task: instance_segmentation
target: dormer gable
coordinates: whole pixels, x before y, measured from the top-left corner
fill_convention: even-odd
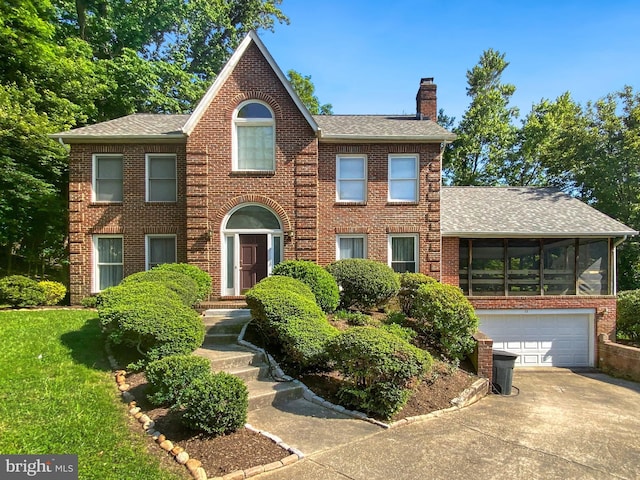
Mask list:
[[[269,65],[297,108],[316,134],[319,128],[313,117],[294,90],[284,74],[275,61],[263,43],[254,31],[250,31],[245,37],[234,53],[218,75],[216,79],[203,97],[190,117],[181,130],[188,136],[192,133],[212,102],[216,97],[225,83],[229,80],[234,70],[251,45],[255,45],[265,60]]]

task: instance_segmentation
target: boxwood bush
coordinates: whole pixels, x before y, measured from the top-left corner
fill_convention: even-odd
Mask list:
[[[183,424],[189,428],[215,435],[223,435],[235,431],[244,426],[247,417],[248,403],[248,394],[247,387],[241,379],[225,372],[221,372],[196,378],[186,387],[180,396],[181,418]]]
[[[410,315],[414,300],[417,294],[417,290],[421,285],[435,282],[437,281],[433,278],[421,273],[414,273],[406,272],[399,275],[400,289],[398,293],[398,298],[403,314]]]
[[[190,277],[197,283],[197,303],[207,299],[211,292],[212,284],[211,276],[208,273],[196,266],[184,263],[169,263],[167,264],[161,264],[151,269],[154,271],[168,271],[177,272]]]
[[[192,306],[197,303],[198,293],[198,287],[196,283],[191,277],[179,272],[167,270],[149,270],[135,273],[126,277],[122,280],[121,285],[130,285],[134,283],[149,282],[156,282],[164,285],[177,294],[185,305]]]
[[[45,291],[36,281],[21,275],[14,275],[0,279],[0,304],[7,304],[13,307],[25,307],[36,306],[44,304],[46,300]]]
[[[323,311],[329,313],[335,311],[339,303],[340,298],[338,286],[333,276],[326,270],[315,263],[310,261],[298,260],[289,260],[280,263],[273,268],[273,275],[282,275],[294,278],[300,280],[309,286],[315,296],[317,303]]]
[[[396,295],[400,287],[398,278],[394,271],[386,264],[366,259],[344,259],[333,263],[327,266],[327,270],[333,275],[341,289],[341,300],[340,304],[342,308],[358,307],[364,309],[370,309],[384,306],[390,299]]]
[[[640,341],[640,290],[618,292],[617,307],[617,332],[619,336],[634,341]]]
[[[152,404],[160,406],[163,405],[171,407],[180,404],[180,396],[187,386],[193,383],[195,379],[203,378],[211,373],[211,366],[209,361],[205,358],[193,355],[173,355],[149,363],[146,368],[145,372],[149,387],[147,393],[147,397]]]
[[[191,353],[202,344],[204,337],[204,325],[198,313],[184,304],[177,294],[161,283],[153,282],[140,282],[108,288],[98,296],[97,307],[101,324],[109,339],[114,343],[136,348],[143,358],[135,365],[139,367],[149,362],[171,355]]]
[[[45,281],[47,280],[38,282],[38,284],[43,290],[45,299],[44,301],[44,305],[56,305],[62,301],[66,295],[67,291],[65,285],[59,282],[53,281]]]
[[[387,418],[391,416],[405,404],[410,394],[410,388],[419,382],[431,369],[432,359],[428,353],[412,345],[393,333],[374,327],[354,327],[337,335],[328,345],[327,350],[331,359],[335,362],[335,368],[344,375],[347,384],[338,391],[342,401],[353,407]]]
[[[414,299],[411,314],[414,320],[414,327],[428,343],[431,349],[436,350],[449,359],[454,360],[461,360],[473,351],[474,343],[472,336],[478,329],[478,318],[471,304],[458,287],[437,282],[420,285]]]

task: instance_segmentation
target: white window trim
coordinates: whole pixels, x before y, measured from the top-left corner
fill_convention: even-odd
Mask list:
[[[177,234],[146,234],[145,237],[145,270],[150,270],[150,238],[174,238],[174,258],[177,262]]]
[[[388,264],[392,269],[392,238],[414,238],[414,247],[415,269],[416,273],[420,272],[420,267],[419,244],[419,234],[415,233],[411,234],[399,233],[395,233],[391,234],[388,234]]]
[[[273,172],[276,168],[276,125],[274,112],[268,104],[262,101],[255,99],[249,99],[239,104],[233,113],[232,122],[232,170],[242,172]],[[272,126],[273,130],[273,150],[272,154],[273,162],[271,169],[240,169],[238,165],[239,164],[238,151],[238,140],[237,129],[239,124],[249,126]],[[263,105],[271,112],[272,119],[240,119],[236,117],[238,113],[246,104],[257,103]]]
[[[91,203],[122,203],[122,200],[116,201],[111,200],[107,201],[103,200],[97,200],[96,191],[97,193],[97,161],[98,157],[106,157],[119,158],[121,159],[123,175],[122,176],[122,181],[124,185],[124,161],[123,154],[105,153],[93,153],[92,156],[92,180]]]
[[[177,182],[177,155],[173,153],[149,153],[145,155],[145,201],[149,203],[177,203],[177,191],[178,187]],[[174,161],[174,169],[175,191],[175,200],[150,200],[150,160],[155,156],[169,157],[169,156],[173,157]]]
[[[366,203],[368,194],[368,159],[367,155],[361,154],[337,154],[336,159],[335,169],[336,175],[336,193],[335,197],[337,203]],[[349,179],[344,181],[362,181],[364,185],[363,189],[364,197],[360,200],[344,200],[339,198],[340,186],[340,182],[342,181],[339,176],[339,172],[340,160],[344,158],[360,158],[364,160],[364,179]]]
[[[368,258],[368,249],[367,234],[337,234],[336,237],[336,260],[342,259],[340,256],[340,240],[343,239],[358,238],[363,240],[363,252],[364,258]]]
[[[92,253],[93,257],[92,266],[92,293],[97,293],[101,291],[99,287],[99,278],[98,271],[99,267],[98,262],[98,246],[97,246],[99,238],[120,238],[122,242],[122,256],[123,260],[122,263],[118,263],[104,264],[107,265],[122,265],[124,270],[124,261],[125,255],[124,248],[124,236],[120,234],[97,234],[92,236]],[[124,278],[124,271],[123,275]]]
[[[419,186],[419,171],[420,159],[418,154],[388,154],[388,183],[387,187],[388,195],[388,203],[417,203],[420,197]],[[391,169],[392,159],[397,158],[408,158],[410,157],[415,158],[415,170],[413,178],[391,178]],[[392,180],[413,180],[415,183],[415,188],[416,196],[413,200],[399,199],[393,199],[391,196],[391,184]]]

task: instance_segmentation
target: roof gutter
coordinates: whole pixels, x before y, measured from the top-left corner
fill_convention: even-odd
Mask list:
[[[422,143],[426,142],[433,143],[450,143],[455,140],[455,136],[430,135],[410,136],[412,135],[402,136],[370,135],[331,134],[325,135],[319,130],[318,137],[321,142],[323,141],[335,143],[388,143],[411,142],[418,142]]]
[[[186,140],[187,135],[181,133],[179,134],[165,134],[143,135],[66,135],[50,134],[48,137],[58,141],[63,145],[65,145],[64,140],[68,143],[107,143],[116,142],[121,143],[126,142],[137,141],[150,142],[148,141],[161,142],[176,142],[182,140]]]

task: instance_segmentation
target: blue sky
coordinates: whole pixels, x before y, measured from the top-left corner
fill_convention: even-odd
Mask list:
[[[397,0],[393,2],[376,0],[283,0],[281,8],[290,19],[290,25],[277,24],[274,32],[260,32],[261,37],[283,71],[294,69],[311,77],[321,102],[332,103],[335,114],[361,114],[415,113],[415,94],[421,77],[436,77],[439,107],[459,121],[469,103],[466,93],[466,71],[476,65],[484,49],[492,48],[504,53],[509,64],[502,79],[517,86],[511,104],[520,108],[522,118],[542,98],[553,99],[568,90],[574,99],[583,104],[630,85],[640,92],[640,4],[639,0],[577,1],[556,0],[466,1]]]

